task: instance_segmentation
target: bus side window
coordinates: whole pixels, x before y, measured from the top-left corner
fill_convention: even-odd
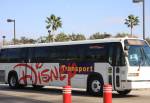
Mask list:
[[[99,44],[101,43],[97,44],[88,45],[88,47],[86,51],[86,60],[90,60],[98,62],[106,62],[107,60],[107,48],[105,44]]]
[[[21,48],[20,53],[20,60],[22,63],[27,62],[28,57],[27,52],[28,54],[27,49],[28,48]]]
[[[67,51],[69,51],[67,46],[65,44],[64,46],[60,46],[58,50],[57,49],[57,53],[60,55],[56,55],[59,57],[57,57],[58,59],[57,60],[63,61],[67,60],[68,56],[67,58]]]
[[[67,53],[66,57],[67,56],[66,60],[80,61],[81,61],[83,55],[81,54],[82,48],[80,48],[80,45],[70,45],[72,46],[68,46],[66,51]]]
[[[33,47],[34,57],[34,61],[37,62],[47,62],[48,60],[47,56],[48,57],[49,56],[48,53],[49,55],[49,51],[48,47],[35,47],[34,49]]]
[[[5,63],[6,62],[7,63],[8,62],[7,53],[7,49],[2,49],[0,53],[0,61],[1,63]]]

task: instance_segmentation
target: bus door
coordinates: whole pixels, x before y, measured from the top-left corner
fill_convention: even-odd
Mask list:
[[[113,68],[112,73],[112,78],[111,82],[112,80],[113,89],[116,90],[120,90],[121,88],[121,80],[125,80],[123,78],[126,72],[124,71],[126,70],[125,67],[125,59],[123,51],[121,44],[122,43],[113,43],[110,48],[109,53],[109,58],[111,58],[109,61],[111,60],[110,64],[112,65],[112,70]]]

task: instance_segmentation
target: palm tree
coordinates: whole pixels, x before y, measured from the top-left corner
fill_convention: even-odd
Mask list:
[[[131,14],[131,16],[130,14],[126,20],[125,18],[125,23],[123,24],[126,24],[129,28],[130,26],[131,32],[131,37],[132,35],[132,31],[133,27],[138,25],[139,23],[139,17],[135,16]]]
[[[45,22],[47,23],[46,29],[49,29],[47,30],[52,32],[52,33],[57,30],[57,29],[62,27],[62,23],[61,18],[56,16],[53,14],[49,17],[48,16]],[[50,33],[49,31],[49,36],[47,37],[50,37]],[[54,41],[54,36],[53,39]],[[50,41],[49,40],[49,42],[50,42]]]

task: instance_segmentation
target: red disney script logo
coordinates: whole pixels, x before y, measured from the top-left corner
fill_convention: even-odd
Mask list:
[[[76,70],[72,71],[69,71],[65,70],[63,66],[61,66],[58,68],[55,66],[54,65],[52,69],[50,66],[50,69],[44,68],[43,67],[44,64],[42,63],[37,63],[33,66],[29,64],[23,63],[19,63],[21,64],[18,64],[14,66],[14,70],[18,69],[22,69],[21,77],[19,78],[19,82],[23,81],[25,85],[26,83],[27,85],[27,79],[28,79],[32,80],[32,84],[36,85],[37,83],[41,84],[43,83],[47,83],[51,82],[55,80],[59,80],[62,81],[66,79],[67,77],[68,81],[68,85],[71,85],[71,78],[73,78],[76,74]],[[74,63],[68,63],[68,66],[72,67],[76,67],[76,64]],[[29,74],[25,71],[27,71],[30,70],[31,72],[31,74]],[[21,68],[21,67],[26,68],[26,70]],[[64,75],[66,74],[69,76]]]

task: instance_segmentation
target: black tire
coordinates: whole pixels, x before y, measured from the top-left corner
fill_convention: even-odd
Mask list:
[[[90,95],[97,96],[102,96],[103,94],[103,87],[104,83],[102,77],[98,76],[94,76],[96,77],[90,77],[90,79],[88,81],[87,87],[88,85],[87,90],[87,91]]]
[[[123,91],[118,91],[116,92],[120,93],[118,94],[123,96],[128,94],[132,91],[130,90],[125,90]]]
[[[20,84],[19,83],[19,88],[21,88],[21,89],[26,87],[28,85]]]
[[[32,85],[34,89],[40,89],[44,87],[43,85]]]
[[[15,89],[19,87],[18,76],[14,73],[15,74],[11,74],[8,79],[8,81],[10,88]]]

